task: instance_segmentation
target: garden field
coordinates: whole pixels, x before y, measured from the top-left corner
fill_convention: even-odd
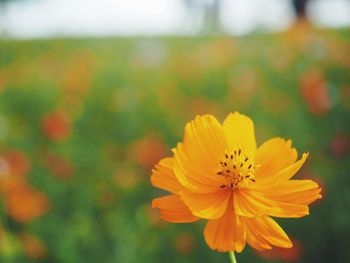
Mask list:
[[[310,152],[309,159],[296,177],[315,180],[322,188],[322,198],[310,206],[310,216],[299,219],[277,219],[292,239],[294,246],[290,249],[275,249],[265,252],[256,252],[247,247],[241,254],[235,254],[239,262],[350,262],[350,190],[350,30],[320,30],[300,25],[281,33],[240,37],[215,36],[211,37],[177,37],[25,40],[0,40],[0,262],[92,262],[165,262],[213,262],[228,262],[228,256],[209,249],[203,238],[204,221],[188,224],[170,224],[160,219],[158,211],[151,208],[152,199],[164,193],[150,184],[151,169],[163,157],[171,155],[171,150],[182,138],[185,124],[199,114],[211,113],[222,121],[228,113],[238,111],[251,117],[254,121],[258,145],[272,137],[291,138],[298,153]]]

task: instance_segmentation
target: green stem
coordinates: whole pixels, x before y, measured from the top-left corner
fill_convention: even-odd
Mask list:
[[[229,254],[230,259],[231,263],[237,263],[235,256],[234,251],[230,251]]]

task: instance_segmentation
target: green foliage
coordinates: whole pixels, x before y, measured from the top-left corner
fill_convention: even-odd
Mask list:
[[[350,31],[304,31],[295,29],[281,34],[235,38],[223,37],[205,38],[99,39],[61,39],[24,41],[4,40],[0,42],[0,153],[15,149],[24,152],[32,166],[28,178],[30,185],[47,196],[51,209],[42,216],[25,223],[19,223],[8,214],[2,201],[0,239],[0,262],[165,262],[228,262],[228,256],[210,250],[205,243],[202,234],[204,222],[192,224],[169,224],[159,221],[157,213],[150,208],[152,198],[164,194],[151,186],[149,181],[152,165],[163,156],[170,155],[170,150],[181,139],[184,125],[197,114],[210,113],[222,120],[228,113],[236,110],[248,115],[254,120],[258,143],[275,136],[291,138],[299,153],[309,151],[311,157],[297,178],[311,178],[320,182],[323,189],[323,199],[311,207],[311,216],[295,220],[277,220],[293,238],[298,239],[302,247],[300,262],[349,262],[350,215],[348,209],[350,202],[349,151],[350,67],[348,55],[350,48]],[[62,111],[69,120],[70,130],[62,140],[53,140],[43,126],[43,119],[49,112]],[[27,255],[20,237],[24,232],[32,234],[42,241],[48,253],[41,259],[35,259]],[[249,247],[243,253],[236,255],[238,262],[259,262],[263,261]]]

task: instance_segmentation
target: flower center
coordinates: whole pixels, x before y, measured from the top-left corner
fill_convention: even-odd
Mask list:
[[[246,185],[250,181],[255,183],[255,172],[258,167],[259,166],[255,165],[251,154],[244,153],[240,147],[238,147],[229,152],[225,151],[224,157],[220,160],[220,164],[218,170],[217,175],[225,177],[227,179],[227,183],[220,186],[222,188],[228,187],[232,189],[239,188]]]

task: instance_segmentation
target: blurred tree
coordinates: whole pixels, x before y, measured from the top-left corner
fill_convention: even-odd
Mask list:
[[[2,6],[7,2],[13,2],[18,0],[0,0],[0,6]]]
[[[189,19],[196,30],[203,33],[212,34],[216,34],[221,32],[220,13],[221,0],[184,0],[184,4],[188,11]]]
[[[5,14],[6,9],[6,5],[8,2],[23,1],[21,0],[0,0],[0,36],[4,35],[7,33],[5,32],[4,31],[4,30],[2,26],[3,24],[3,20],[2,22],[3,17]]]
[[[292,4],[294,9],[295,14],[298,20],[299,19],[303,19],[307,18],[306,9],[307,3],[308,5],[309,0],[292,0]]]

